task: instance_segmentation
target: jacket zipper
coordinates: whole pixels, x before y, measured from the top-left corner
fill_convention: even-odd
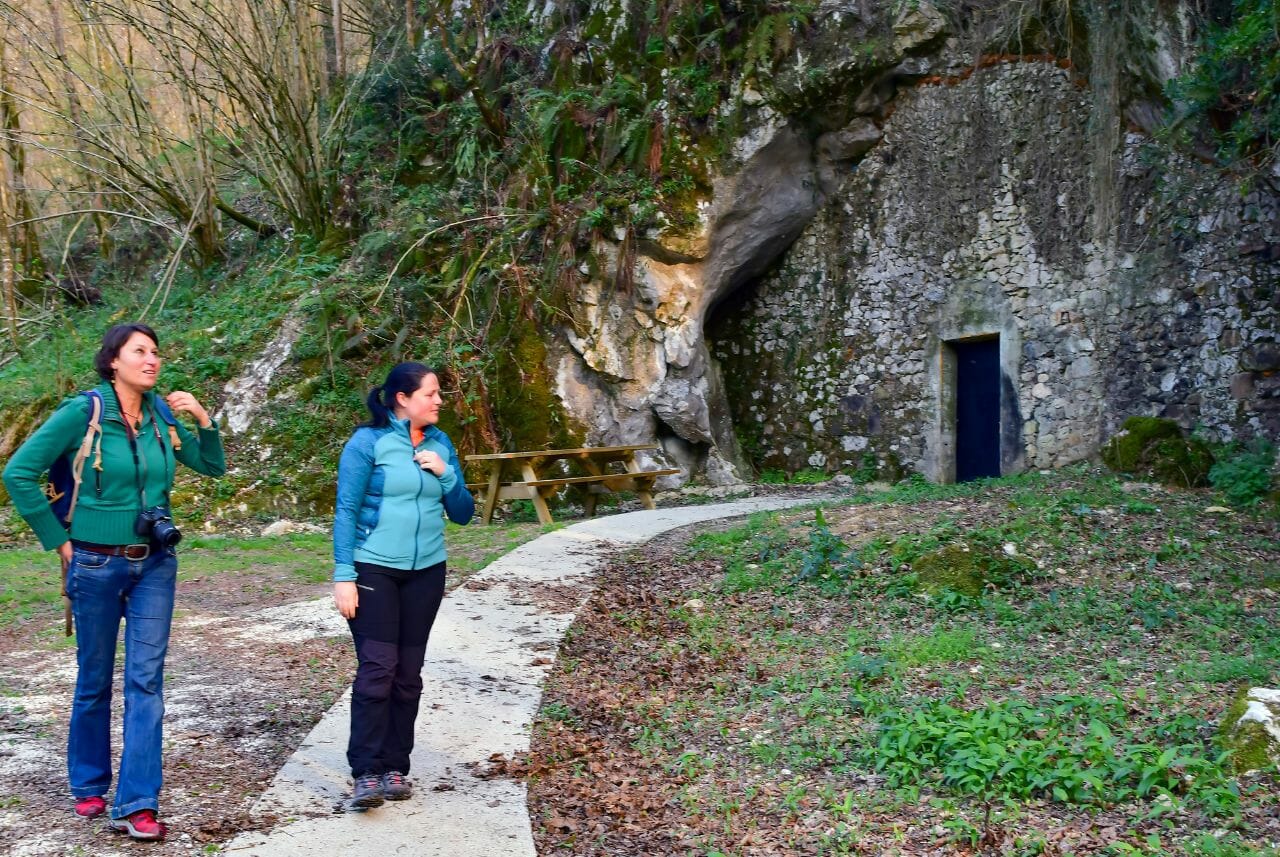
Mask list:
[[[420,532],[422,520],[420,500],[425,486],[425,477],[420,465],[417,469],[419,478],[419,486],[414,505],[417,517],[417,523],[415,528],[414,551],[412,568],[416,570],[418,567],[418,549],[420,542]],[[411,458],[416,449],[413,445],[411,439]]]

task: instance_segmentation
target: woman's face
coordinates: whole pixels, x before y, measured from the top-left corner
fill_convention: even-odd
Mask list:
[[[434,373],[429,373],[424,376],[420,385],[412,394],[396,393],[397,416],[408,419],[413,427],[433,426],[438,420],[442,400],[438,378]]]
[[[147,335],[135,331],[126,341],[110,365],[115,373],[113,382],[144,392],[154,387],[157,382],[161,361],[157,344]]]

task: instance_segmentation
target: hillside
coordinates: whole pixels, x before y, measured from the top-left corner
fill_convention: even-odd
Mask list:
[[[336,450],[361,412],[360,397],[392,362],[409,356],[443,367],[450,397],[445,426],[464,452],[656,440],[683,480],[729,484],[767,470],[956,479],[956,447],[988,446],[995,475],[1086,459],[1131,414],[1163,415],[1222,443],[1280,434],[1276,200],[1274,4],[1208,2],[695,4],[673,0],[658,4],[420,5],[408,27],[379,7],[337,4],[296,66],[271,66],[250,40],[216,52],[208,35],[235,24],[167,6],[171,26],[207,47],[208,77],[184,77],[181,44],[166,54],[153,22],[123,2],[65,35],[81,82],[41,96],[59,109],[37,110],[33,82],[61,73],[39,49],[47,22],[10,9],[8,106],[6,304],[14,323],[0,370],[0,460],[63,394],[87,386],[94,341],[109,321],[146,317],[166,341],[165,388],[189,388],[221,414],[235,468],[210,494],[178,498],[202,520],[327,512]],[[117,99],[139,103],[149,81],[107,55],[76,54],[78,44],[113,21],[158,52],[147,72],[155,94],[188,93],[186,120],[159,109],[126,140]],[[956,357],[976,341],[997,342],[992,433],[970,442],[956,433]],[[50,143],[74,131],[80,149],[115,163],[105,208],[132,216],[71,215],[103,177]],[[267,105],[289,104],[305,122],[264,127]],[[272,17],[279,34],[299,23]]]

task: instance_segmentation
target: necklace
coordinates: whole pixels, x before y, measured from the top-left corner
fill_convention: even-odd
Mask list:
[[[126,419],[128,425],[136,431],[140,431],[142,424],[141,414],[131,414],[122,407],[120,407],[121,413]]]

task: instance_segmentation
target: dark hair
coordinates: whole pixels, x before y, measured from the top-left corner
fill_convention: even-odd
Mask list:
[[[111,364],[119,355],[126,342],[136,333],[144,334],[159,346],[158,336],[150,326],[137,322],[116,325],[107,330],[103,337],[101,346],[94,358],[94,367],[101,378],[108,381],[113,380],[115,372]]]
[[[401,362],[391,369],[383,385],[372,390],[366,401],[371,417],[365,425],[373,427],[383,427],[389,425],[395,405],[395,398],[398,393],[411,394],[420,388],[425,377],[430,374],[438,374],[431,368],[418,362]]]

